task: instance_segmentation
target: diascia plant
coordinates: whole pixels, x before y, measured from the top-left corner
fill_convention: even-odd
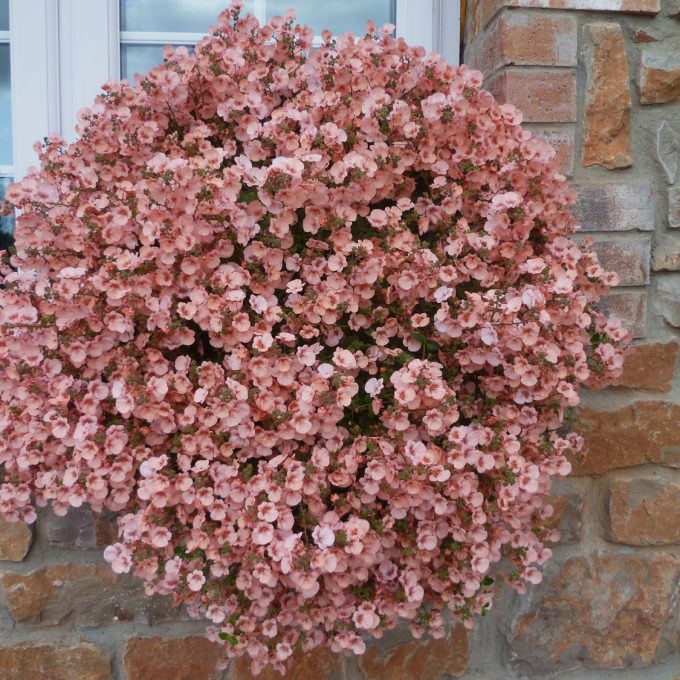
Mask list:
[[[10,188],[7,208],[19,209],[15,253],[3,256],[0,298],[0,462],[3,466],[0,511],[11,520],[34,522],[35,508],[50,504],[58,515],[84,503],[119,512],[119,540],[103,553],[117,573],[135,571],[151,593],[169,594],[209,622],[208,636],[224,642],[227,657],[248,654],[256,671],[269,664],[283,671],[293,651],[323,645],[362,654],[367,636],[379,637],[404,618],[415,635],[443,636],[445,613],[468,624],[492,605],[491,568],[520,590],[539,580],[556,533],[540,527],[552,509],[544,502],[552,477],[566,475],[582,441],[564,423],[582,384],[603,385],[619,372],[628,335],[618,320],[605,318],[594,305],[616,278],[603,270],[593,252],[569,239],[577,227],[569,210],[573,194],[556,168],[553,149],[520,127],[521,113],[480,89],[481,74],[453,66],[369,24],[365,37],[323,35],[323,46],[312,50],[312,30],[295,24],[292,12],[262,27],[234,3],[192,54],[180,47],[135,84],[108,84],[93,106],[80,113],[76,143],[49,136],[41,149],[41,168]]]

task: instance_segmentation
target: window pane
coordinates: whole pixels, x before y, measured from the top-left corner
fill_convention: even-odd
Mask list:
[[[135,74],[144,74],[151,68],[163,62],[163,45],[123,45],[121,48],[121,78],[126,79],[133,83]]]
[[[14,218],[10,217],[0,216],[0,249],[5,249],[13,243],[12,234],[14,227]],[[4,199],[5,192],[10,183],[12,183],[13,179],[9,177],[0,177],[0,200]]]
[[[178,32],[198,32],[205,33],[216,21],[219,14],[230,5],[228,0],[121,0],[121,30],[126,31]],[[252,13],[254,0],[246,0],[244,10]]]
[[[329,29],[336,35],[346,32],[351,32],[358,36],[365,34],[366,20],[371,19],[379,26],[388,23],[395,23],[394,0],[266,0],[266,21],[277,15],[282,16],[286,10],[292,7],[296,10],[297,22],[311,26],[317,34],[325,29]]]
[[[150,45],[142,44],[125,44],[121,46],[121,78],[126,79],[134,84],[134,78],[135,74],[140,74],[144,75],[148,70],[163,63],[163,58],[164,46],[159,44]],[[189,52],[194,52],[194,46],[189,45],[185,45]]]
[[[10,49],[9,44],[0,44],[0,165],[13,165],[12,157],[13,155],[12,146],[11,105],[10,86]]]
[[[9,30],[9,0],[0,0],[0,31],[5,31]]]

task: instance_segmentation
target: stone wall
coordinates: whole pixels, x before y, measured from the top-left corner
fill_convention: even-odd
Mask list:
[[[555,522],[564,536],[542,584],[522,597],[506,592],[471,635],[456,626],[445,640],[415,642],[402,631],[392,633],[360,659],[340,659],[323,650],[299,660],[288,677],[297,680],[435,680],[454,677],[479,680],[512,680],[553,677],[575,680],[680,680],[680,378],[678,374],[680,311],[680,5],[677,0],[472,0],[468,8],[466,62],[484,71],[490,91],[522,108],[527,126],[555,143],[563,169],[579,190],[578,215],[606,264],[621,274],[621,285],[606,302],[608,308],[625,318],[638,339],[617,387],[588,397],[579,422],[591,452],[572,477],[554,488]],[[190,621],[162,598],[146,598],[139,582],[112,574],[100,554],[113,535],[113,521],[82,508],[61,519],[43,511],[35,529],[0,523],[0,679],[6,680],[246,680],[251,677],[241,661],[222,674],[214,670],[219,650],[201,637],[202,623]],[[264,673],[262,680],[274,680],[278,674]]]
[[[677,368],[680,328],[680,5],[677,0],[473,0],[467,22],[465,63],[484,71],[487,86],[500,100],[514,102],[523,112],[528,127],[556,144],[563,172],[572,178],[579,195],[576,213],[606,266],[619,272],[620,284],[604,305],[625,319],[637,338],[619,385],[600,394],[587,394],[578,426],[586,437],[589,455],[559,487],[557,508],[564,535],[543,582],[524,598],[507,597],[472,636],[467,678],[669,679],[680,680],[680,380]]]

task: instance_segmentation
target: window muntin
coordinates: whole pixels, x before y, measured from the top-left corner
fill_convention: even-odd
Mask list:
[[[0,200],[4,197],[6,189],[13,180],[13,148],[12,125],[11,76],[9,20],[9,0],[0,0]],[[12,240],[11,236],[14,226],[14,218],[0,216],[0,248],[5,248],[11,244]]]
[[[11,103],[11,94],[10,55],[9,39],[7,42],[0,42],[0,166],[10,166],[13,162],[13,153]]]

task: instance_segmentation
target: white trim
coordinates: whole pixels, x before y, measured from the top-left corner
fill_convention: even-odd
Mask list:
[[[458,65],[460,58],[460,36],[461,4],[460,0],[438,0],[438,11],[435,21],[435,27],[436,33],[434,45],[434,49],[442,55],[450,64]]]
[[[119,78],[118,16],[116,0],[59,0],[60,105],[62,134],[69,142],[75,138],[75,127],[78,110],[90,106],[106,81]]]
[[[37,165],[38,159],[33,147],[34,142],[43,138],[51,131],[58,129],[58,109],[55,104],[59,86],[54,77],[58,63],[54,29],[58,0],[35,0],[29,3],[24,0],[10,0],[10,35],[12,116],[14,161],[14,175],[18,180],[25,175],[29,167]]]
[[[130,44],[137,45],[161,45],[176,44],[193,45],[199,42],[205,37],[205,33],[172,32],[120,31],[120,41],[121,45],[126,45]]]
[[[266,21],[266,0],[253,0],[253,14],[258,20],[259,24],[264,24]]]
[[[0,43],[6,43],[10,42],[10,31],[8,30],[3,30],[1,31],[0,32]]]
[[[402,37],[411,45],[421,45],[429,52],[438,52],[451,64],[458,65],[459,61],[460,35],[460,0],[396,0],[396,35]]]
[[[431,51],[435,48],[433,42],[434,34],[434,0],[396,0],[396,35],[405,39],[409,44],[423,46],[427,51]]]

